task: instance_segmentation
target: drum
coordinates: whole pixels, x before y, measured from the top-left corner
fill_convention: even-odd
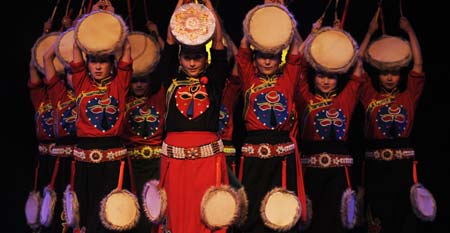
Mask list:
[[[347,229],[353,229],[356,223],[356,211],[357,213],[356,206],[356,196],[355,192],[351,189],[347,188],[344,192],[341,199],[341,207],[340,211],[341,215],[341,219],[343,226]]]
[[[282,188],[273,188],[269,193],[268,192],[262,201],[260,210],[261,216],[265,225],[270,228],[274,230],[283,232],[288,230],[295,226],[301,215],[301,205],[299,200],[297,196],[292,192]]]
[[[170,29],[172,33],[180,44],[191,46],[195,46],[202,45],[208,42],[212,37],[214,33],[215,29],[215,18],[213,14],[207,7],[202,4],[188,3],[189,4],[184,4],[177,8],[172,15],[170,21]]]
[[[54,212],[54,208],[56,203],[57,197],[56,192],[49,185],[44,188],[42,204],[41,203],[40,216],[40,224],[46,227],[50,226],[51,223],[53,218]]]
[[[368,63],[380,70],[389,70],[396,69],[407,66],[410,62],[412,58],[412,54],[411,49],[409,42],[404,39],[399,37],[383,35],[379,38],[373,41],[368,47],[365,53],[365,58]]]
[[[77,196],[75,192],[71,190],[71,187],[69,183],[66,188],[63,197],[63,204],[64,210],[65,216],[64,214],[66,224],[71,227],[74,227],[72,228],[78,227],[79,221],[79,205]]]
[[[36,68],[43,74],[45,73],[44,62],[43,55],[52,47],[50,46],[55,46],[55,42],[57,41],[59,34],[58,32],[53,32],[51,33],[45,34],[39,38],[38,38],[33,47],[31,52],[32,54],[32,61]],[[58,74],[63,74],[64,72],[64,66],[56,57],[53,61],[53,62],[55,69]]]
[[[229,226],[235,223],[239,216],[240,208],[240,199],[237,194],[230,186],[226,185],[221,185],[209,188],[203,196],[201,203],[201,217],[202,221],[209,229],[214,230]]]
[[[160,59],[160,47],[157,39],[149,35],[142,32],[132,32],[128,34],[128,39],[131,45],[131,56],[133,60],[133,76],[143,76],[148,74],[154,70]]]
[[[243,23],[244,34],[249,42],[255,49],[264,53],[268,53],[275,54],[280,52],[289,46],[293,38],[295,32],[296,22],[292,15],[285,6],[278,4],[263,4],[255,7],[247,13]]]
[[[41,199],[39,192],[35,191],[31,191],[29,194],[28,198],[25,205],[25,214],[27,222],[28,225],[33,229],[37,229],[40,225],[39,217],[40,213]]]
[[[340,29],[329,27],[323,27],[316,33],[308,38],[305,42],[305,50],[304,52],[305,58],[308,62],[316,71],[328,73],[335,73],[339,74],[346,73],[351,66],[355,63],[357,56],[358,46],[350,34]]]
[[[159,187],[159,180],[151,180],[145,183],[143,188],[142,195],[143,205],[144,211],[148,219],[153,223],[157,224],[161,222],[165,215],[167,206],[167,197],[166,193],[164,189]]]
[[[436,204],[435,200],[433,196],[422,184],[418,183],[416,183],[411,187],[410,192],[410,199],[413,210],[413,211],[418,218],[424,221],[432,221],[435,219],[437,210]]]
[[[127,36],[128,30],[121,16],[107,11],[98,10],[87,14],[78,20],[75,29],[75,41],[83,52],[90,55],[106,55],[114,53],[121,48]]]
[[[248,213],[248,200],[246,192],[243,186],[239,190],[238,188],[237,194],[239,198],[239,216],[236,223],[237,226],[241,226],[246,222]]]
[[[103,225],[107,228],[111,230],[118,231],[123,231],[128,230],[134,227],[137,223],[139,219],[140,215],[139,206],[138,201],[135,195],[128,191],[124,189],[119,190],[115,189],[105,197],[101,202],[100,218]]]

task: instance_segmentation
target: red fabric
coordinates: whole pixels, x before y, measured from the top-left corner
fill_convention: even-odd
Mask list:
[[[55,76],[51,78],[49,82],[46,83],[48,91],[48,95],[52,104],[54,107],[54,119],[59,121],[54,125],[57,127],[56,132],[56,137],[63,137],[71,135],[75,135],[76,131],[75,129],[66,129],[62,127],[72,123],[74,124],[77,116],[76,109],[75,93],[71,90],[67,88],[63,80],[59,78],[55,75]],[[72,111],[71,115],[63,117],[63,114],[67,111]]]
[[[202,198],[208,188],[215,186],[216,180],[216,164],[217,156],[220,156],[221,166],[221,180],[223,184],[229,184],[225,157],[223,153],[218,154],[210,157],[191,160],[172,159],[162,156],[161,161],[161,180],[165,180],[163,186],[167,194],[167,217],[168,215],[167,229],[174,233],[208,233],[213,232],[207,228],[201,221],[200,212],[200,206]],[[166,143],[174,146],[183,147],[200,146],[217,140],[218,138],[216,134],[212,132],[199,132],[190,131],[186,132],[168,132],[166,139]],[[221,233],[226,233],[226,228],[215,231],[214,232]]]
[[[411,71],[408,78],[407,87],[405,91],[392,96],[385,93],[380,93],[375,90],[369,77],[367,74],[363,76],[364,81],[360,91],[360,100],[363,105],[366,112],[365,133],[367,139],[389,139],[388,135],[384,135],[382,131],[378,128],[377,117],[381,108],[387,105],[391,106],[396,105],[401,106],[402,109],[406,111],[405,117],[406,123],[406,127],[399,137],[406,138],[410,135],[414,121],[416,107],[424,86],[425,78],[423,73],[418,73]]]
[[[48,141],[54,139],[53,123],[53,108],[50,100],[48,96],[47,89],[42,83],[38,84],[34,84],[28,81],[29,90],[32,103],[35,110],[35,116],[36,136],[39,141]],[[45,125],[46,127],[42,127]]]
[[[162,86],[161,89],[156,93],[149,98],[145,97],[139,98],[132,96],[128,97],[127,101],[125,117],[124,124],[124,128],[122,136],[127,147],[132,147],[142,145],[162,145],[162,138],[164,121],[165,107],[165,91]],[[138,112],[143,113],[149,113],[144,115],[145,120],[144,118],[138,120],[142,120],[153,121],[157,122],[157,129],[154,130],[152,135],[146,137],[137,134],[141,131],[132,127],[136,127],[131,123],[138,117],[143,115],[134,115]],[[156,110],[158,113],[151,112]],[[140,108],[143,111],[139,111]]]
[[[336,139],[342,141],[347,141],[348,129],[352,115],[357,102],[358,90],[362,81],[360,77],[356,76],[352,76],[342,91],[336,96],[332,97],[330,101],[326,101],[319,95],[312,94],[309,90],[306,74],[303,73],[299,83],[300,96],[297,98],[298,102],[302,130],[301,134],[303,141],[320,141],[325,139],[320,135],[316,125],[316,118],[319,111],[340,110],[340,114],[345,116],[345,128],[343,129],[341,138]]]
[[[221,118],[223,117],[222,114],[228,114],[228,121],[224,122],[224,127],[220,130],[219,134],[222,139],[230,141],[232,140],[234,120],[233,118],[235,105],[240,95],[241,95],[239,77],[231,77],[226,80],[225,87],[223,91],[222,104],[228,112],[222,113],[221,109]]]
[[[122,120],[124,116],[126,101],[126,96],[132,72],[132,63],[126,63],[122,61],[118,62],[116,78],[115,76],[113,80],[106,81],[102,84],[98,84],[90,78],[83,62],[77,63],[71,62],[71,67],[74,75],[72,76],[74,89],[77,97],[77,105],[79,109],[78,113],[79,113],[76,125],[77,127],[77,136],[82,137],[101,137],[116,136],[121,133],[122,125]],[[94,100],[95,98],[100,99],[104,99],[113,98],[118,101],[118,106],[115,106],[119,112],[118,118],[112,127],[104,132],[96,128],[91,122],[87,113],[88,102]]]

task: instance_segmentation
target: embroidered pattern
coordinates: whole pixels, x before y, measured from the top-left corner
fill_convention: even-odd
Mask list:
[[[391,138],[398,137],[405,131],[407,124],[407,112],[403,105],[399,105],[395,103],[383,106],[379,109],[377,113],[376,120],[377,127],[382,133],[382,134]]]
[[[271,91],[268,93],[259,93],[254,100],[253,110],[255,113],[257,118],[263,125],[272,130],[276,128],[276,126],[281,125],[288,119],[288,115],[287,100],[283,93],[280,93],[276,91]]]
[[[153,135],[158,129],[160,121],[160,114],[154,106],[147,107],[147,106],[142,107],[138,106],[129,113],[128,122],[131,126],[131,131],[137,135],[146,138]]]
[[[229,122],[230,117],[228,109],[222,104],[220,109],[219,118],[219,130],[221,133],[224,129],[226,125],[227,126]]]
[[[329,109],[324,109],[318,112],[315,116],[314,124],[316,129],[316,132],[320,135],[321,139],[331,139],[335,138],[336,139],[341,140],[345,133],[346,123],[346,117],[341,109],[331,108]]]
[[[186,86],[180,86],[176,91],[175,97],[176,101],[176,105],[181,114],[183,114],[187,119],[191,120],[196,118],[205,112],[209,107],[210,102],[209,101],[208,95],[206,90],[206,86],[201,84],[193,84]]]
[[[91,99],[87,102],[86,111],[89,120],[94,126],[94,127],[103,132],[113,128],[119,117],[118,100],[112,96],[108,96],[110,97],[102,99],[96,98]]]

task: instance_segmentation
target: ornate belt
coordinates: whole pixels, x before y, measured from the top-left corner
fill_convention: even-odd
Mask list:
[[[307,167],[327,168],[332,167],[340,167],[351,166],[353,163],[353,159],[352,157],[348,155],[336,154],[332,154],[324,152],[319,154],[308,155],[304,158],[301,159],[302,163],[303,164]]]
[[[127,149],[125,148],[114,148],[105,150],[97,149],[83,149],[76,147],[74,149],[74,153],[73,153],[75,160],[84,162],[97,163],[112,161],[119,160],[123,158],[127,155]]]
[[[38,150],[40,155],[46,155],[50,154],[51,150],[55,145],[55,143],[47,143],[49,144],[40,143],[38,146]]]
[[[161,146],[152,146],[147,145],[143,146],[136,147],[130,148],[128,148],[128,152],[129,156],[133,159],[149,159],[160,158],[161,156]]]
[[[384,149],[378,149],[373,151],[369,151],[365,152],[365,156],[367,159],[378,160],[389,161],[394,160],[409,159],[413,159],[415,155],[415,151],[413,149],[409,148],[403,148],[393,149],[388,148]]]
[[[162,154],[167,157],[177,159],[193,159],[209,157],[224,151],[224,147],[223,143],[221,139],[218,140],[211,143],[200,146],[194,147],[180,147],[169,145],[163,142],[162,147]]]
[[[51,154],[52,156],[63,157],[69,157],[73,156],[74,150],[74,145],[58,145],[60,146],[55,145],[52,149],[51,147]]]
[[[295,144],[291,143],[284,143],[272,145],[270,144],[265,143],[261,144],[244,144],[242,148],[241,149],[242,155],[246,157],[256,157],[264,159],[273,157],[282,156],[283,156],[294,153],[295,148]]]

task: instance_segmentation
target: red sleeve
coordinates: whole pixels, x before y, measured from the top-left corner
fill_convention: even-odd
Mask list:
[[[417,103],[417,101],[421,95],[422,93],[425,81],[425,74],[412,71],[411,71],[408,76],[406,93],[407,91],[412,99],[413,103]]]
[[[337,99],[342,105],[340,106],[344,106],[348,108],[347,112],[351,113],[356,105],[356,104],[358,100],[359,89],[363,80],[360,76],[352,75],[351,75],[349,81],[344,88],[337,98]]]
[[[358,95],[361,102],[364,106],[367,106],[373,97],[374,98],[377,94],[377,93],[372,84],[370,76],[366,73],[363,73],[361,77],[361,81],[362,81],[360,89]]]
[[[63,94],[67,93],[66,92],[66,87],[64,83],[64,80],[61,79],[55,75],[55,76],[51,78],[49,82],[46,82],[47,86],[48,95],[53,106],[56,107],[59,100],[60,101],[62,98]]]
[[[45,86],[41,83],[33,83],[30,81],[28,81],[28,85],[27,83],[29,89],[31,100],[35,110],[37,110],[42,102],[44,101],[46,97],[46,93]]]
[[[302,59],[302,55],[301,54],[293,55],[288,54],[286,58],[286,64],[284,70],[283,70],[285,77],[288,77],[291,83],[295,85],[296,84],[298,79],[299,79],[301,68],[300,64]]]
[[[254,70],[251,57],[251,50],[247,48],[239,48],[238,53],[236,56],[236,60],[238,64],[239,77],[243,80],[245,80],[251,78],[254,73]]]
[[[80,91],[83,90],[82,87],[84,82],[86,82],[88,76],[87,75],[86,68],[84,62],[82,61],[78,63],[76,63],[72,61],[70,64],[72,70],[73,76],[72,74],[72,79],[73,87],[75,91],[76,95],[79,95]]]
[[[118,72],[116,76],[117,81],[116,79],[115,81],[118,82],[118,87],[122,90],[126,90],[126,94],[128,91],[129,85],[132,73],[132,62],[128,63],[127,62],[119,61],[117,67]]]

